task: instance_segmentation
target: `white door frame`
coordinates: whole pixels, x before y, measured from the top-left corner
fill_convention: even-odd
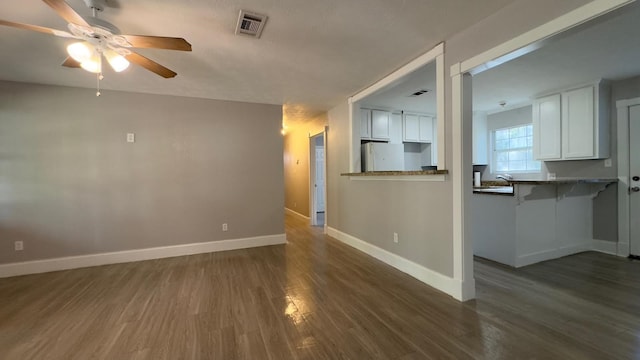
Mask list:
[[[315,138],[319,136],[323,136],[323,142],[325,157],[324,161],[325,163],[323,169],[325,182],[324,185],[325,188],[323,192],[324,196],[325,211],[324,232],[326,235],[327,231],[328,215],[327,192],[327,188],[326,184],[327,180],[327,136],[328,126],[325,126],[323,131],[315,134],[309,134],[309,206],[310,224],[314,226],[317,225],[316,198],[316,193],[315,189],[316,179]]]
[[[554,36],[630,3],[636,0],[594,0],[580,7],[491,49],[459,63],[453,64],[450,68],[452,105],[452,153],[451,176],[453,184],[453,277],[460,285],[460,291],[455,295],[459,300],[464,301],[475,298],[475,284],[473,276],[473,250],[469,220],[472,214],[468,205],[472,195],[471,187],[472,171],[472,153],[471,142],[467,141],[472,131],[472,113],[468,110],[471,105],[471,83],[470,74],[476,74],[526,54],[542,46],[543,42]]]
[[[630,145],[629,132],[630,118],[629,109],[631,106],[640,105],[640,97],[635,99],[620,100],[616,102],[617,112],[617,146],[618,168],[618,239],[617,255],[621,256],[629,256],[630,252],[630,196],[629,192],[630,162]]]

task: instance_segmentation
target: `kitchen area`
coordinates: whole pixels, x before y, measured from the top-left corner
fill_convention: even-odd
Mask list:
[[[634,5],[631,9],[553,41],[530,53],[473,76],[473,193],[470,203],[472,216],[471,220],[474,255],[516,268],[585,251],[595,251],[615,255],[628,254],[629,244],[618,243],[618,202],[620,185],[618,175],[618,138],[616,102],[640,96],[640,63],[628,59],[637,59],[640,54],[638,47],[630,46],[640,34],[636,22],[640,7]]]
[[[362,172],[416,172],[437,170],[437,129],[438,125],[436,99],[436,64],[432,62],[410,74],[399,82],[367,97],[357,104],[356,118],[360,119],[359,135]]]

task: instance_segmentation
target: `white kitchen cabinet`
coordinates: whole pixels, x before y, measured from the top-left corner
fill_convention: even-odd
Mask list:
[[[391,117],[391,113],[387,111],[364,109],[360,109],[361,121],[360,136],[362,140],[383,140],[387,141],[390,139]]]
[[[390,136],[390,131],[391,113],[387,111],[375,110],[371,110],[371,139],[376,140],[389,140]]]
[[[533,107],[534,157],[538,160],[550,161],[561,160],[597,159],[609,157],[609,87],[605,82],[599,81],[597,83],[567,90],[536,99]]]
[[[434,118],[426,115],[405,113],[403,119],[403,142],[428,143],[432,143],[434,138]]]
[[[568,91],[562,94],[563,103],[562,110],[562,154],[564,159],[571,159],[590,158],[597,157],[595,153],[596,150],[594,134],[597,121],[594,115],[594,86],[586,87]]]
[[[361,139],[366,140],[370,140],[371,138],[371,110],[367,109],[360,109],[361,120],[360,135]]]
[[[561,94],[554,94],[536,100],[533,105],[533,146],[534,158],[537,160],[559,160],[562,158],[561,149]]]

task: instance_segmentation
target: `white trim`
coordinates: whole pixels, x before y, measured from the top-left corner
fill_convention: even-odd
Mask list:
[[[613,241],[604,241],[606,240],[593,239],[592,241],[591,250],[607,254],[614,255],[618,256],[618,243]]]
[[[309,221],[310,219],[310,217],[308,216],[306,216],[291,209],[285,207],[285,212],[286,212],[292,215],[297,216],[305,220]]]
[[[437,135],[436,142],[437,140],[438,161],[436,165],[438,170],[443,170],[447,168],[446,165],[446,126],[445,115],[446,111],[445,96],[445,84],[444,53],[444,49],[442,54],[436,56],[436,94],[442,94],[442,96],[437,96],[436,100],[437,104],[436,124],[437,124]]]
[[[80,268],[155,259],[224,251],[272,245],[287,244],[285,233],[255,237],[187,244],[131,250],[75,256],[5,264],[0,265],[0,278],[23,275]]]
[[[355,163],[356,159],[360,159],[360,155],[356,155],[360,152],[360,146],[354,146],[355,143],[361,143],[356,139],[360,139],[360,124],[360,120],[358,117],[358,125],[356,128],[354,125],[355,117],[354,115],[355,107],[351,98],[348,99],[349,117],[349,137],[351,146],[349,150],[349,172],[360,172],[361,170],[360,160],[357,167]],[[357,135],[354,133],[357,128]]]
[[[517,268],[533,264],[544,261],[551,260],[578,253],[588,251],[592,249],[589,243],[583,243],[579,244],[570,245],[560,248],[548,250],[543,251],[519,256],[515,259],[515,267]]]
[[[452,131],[452,142],[453,155],[452,174],[462,175],[465,168],[471,169],[472,161],[465,163],[462,154],[465,127],[471,127],[471,118],[464,122],[462,108],[463,91],[467,91],[470,86],[463,86],[461,74],[473,72],[477,73],[493,67],[531,51],[544,40],[594,18],[616,9],[635,0],[593,0],[593,1],[506,42],[457,64],[453,64],[450,69],[450,74],[452,82],[452,107],[451,122],[454,127]],[[465,180],[457,180],[453,175],[453,201],[454,215],[453,222],[454,278],[460,279],[465,271],[473,271],[473,253],[469,254],[468,248],[472,248],[471,237],[465,233],[463,210],[471,195],[471,191],[465,192],[467,190]],[[461,125],[463,129],[454,129]],[[467,282],[460,281],[461,286]],[[456,214],[459,210],[463,214]],[[461,289],[461,294],[465,291]]]
[[[356,181],[409,181],[432,182],[443,182],[447,180],[447,175],[400,175],[378,176],[350,176],[349,179]]]
[[[309,204],[310,224],[313,226],[318,226],[316,206],[317,207],[316,191],[315,193],[317,176],[316,171],[316,146],[315,141],[318,136],[323,136],[323,141],[324,157],[323,176],[325,180],[323,193],[325,208],[324,212],[325,214],[325,221],[326,223],[327,201],[327,190],[326,186],[327,172],[327,132],[328,128],[326,125],[323,131],[317,133],[309,136]]]
[[[618,244],[617,242],[617,255],[621,257],[628,257],[630,254],[630,244],[628,243],[623,243],[619,242]]]
[[[371,256],[415,278],[422,282],[443,292],[459,300],[464,301],[461,292],[460,294],[461,285],[454,279],[415,263],[405,258],[350,235],[329,226],[328,231],[328,235],[346,244]]]
[[[588,251],[594,251],[615,256],[619,256],[617,252],[618,246],[617,242],[596,239],[592,239],[591,242],[582,243],[570,245],[559,248],[530,254],[522,255],[516,258],[515,265],[516,268],[534,264],[543,261],[551,260]]]
[[[640,98],[634,98],[632,99],[620,100],[616,102],[617,112],[617,156],[618,162],[617,166],[618,170],[618,229],[618,255],[627,257],[630,253],[630,202],[628,190],[629,189],[630,163],[629,125],[630,121],[629,107],[633,106],[640,105]]]
[[[462,62],[460,72],[469,72],[473,70],[474,74],[494,67],[526,54],[538,48],[540,41],[544,40],[613,10],[635,1],[636,0],[595,0],[531,30],[484,52]]]
[[[459,73],[452,77],[452,107],[451,111],[452,117],[452,174],[459,174],[453,177],[453,188],[452,199],[454,204],[452,217],[453,223],[453,256],[454,278],[462,280],[464,260],[463,253],[463,235],[464,227],[463,220],[464,202],[463,200],[464,182],[461,175],[463,163],[462,152],[463,143],[462,124],[462,75]]]

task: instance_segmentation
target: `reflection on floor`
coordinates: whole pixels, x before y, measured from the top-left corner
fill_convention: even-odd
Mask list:
[[[630,359],[640,355],[640,263],[602,254],[586,253],[515,270],[480,260],[475,263],[478,299],[463,304],[374,259],[322,234],[322,229],[308,226],[307,220],[287,215],[288,245],[283,245],[106,266],[11,278],[0,279],[0,347],[3,359],[89,359],[414,359],[515,359],[528,358],[551,359]]]

